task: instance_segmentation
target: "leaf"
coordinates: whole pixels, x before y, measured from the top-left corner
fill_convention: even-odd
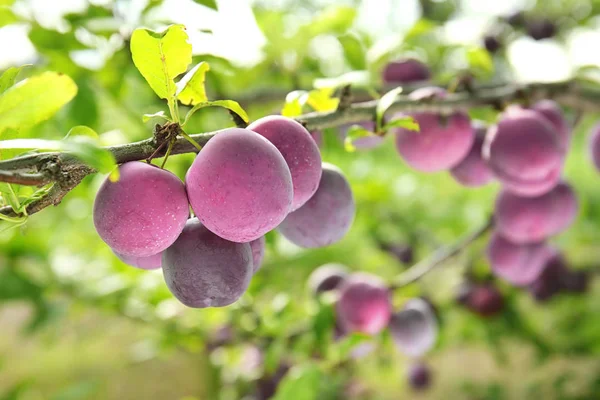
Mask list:
[[[354,7],[346,6],[336,6],[338,5],[328,7],[300,29],[296,36],[305,39],[310,39],[319,35],[329,33],[335,33],[342,34],[346,32],[352,25],[356,16],[356,10]]]
[[[377,105],[376,110],[376,131],[380,131],[382,127],[383,117],[385,113],[394,102],[400,93],[404,90],[401,86],[391,90],[382,96]]]
[[[17,76],[24,66],[20,67],[11,67],[4,71],[4,72],[0,77],[0,95],[8,89],[14,85]]]
[[[9,7],[0,5],[0,27],[1,27],[18,22],[19,20],[17,17]]]
[[[282,110],[281,115],[289,117],[294,117],[302,114],[303,110],[303,107],[307,100],[308,96],[308,92],[303,90],[296,90],[287,94],[286,101]]]
[[[90,166],[102,173],[113,172],[110,179],[116,179],[119,173],[112,171],[116,166],[116,161],[113,154],[105,148],[100,147],[97,140],[87,136],[73,136],[65,140],[25,139],[17,139],[0,141],[0,149],[27,149],[48,150],[69,152],[73,154]]]
[[[77,87],[72,79],[68,76],[53,72],[46,72],[40,75],[22,81],[5,91],[0,97],[0,136],[7,129],[26,129],[50,118],[76,95]]]
[[[0,195],[6,204],[8,204],[16,213],[20,207],[19,200],[11,184],[2,182],[0,182]]]
[[[466,55],[470,70],[477,75],[482,76],[491,76],[494,71],[494,65],[490,53],[483,48],[473,47],[468,49]]]
[[[354,35],[350,34],[345,34],[347,35],[338,36],[338,40],[342,47],[344,54],[346,60],[351,67],[355,70],[363,70],[367,68],[365,57],[365,50],[360,40]]]
[[[210,70],[209,64],[205,62],[200,62],[191,70],[176,84],[177,88],[177,99],[182,103],[186,105],[195,105],[199,103],[208,101],[204,84],[205,80],[206,72]]]
[[[162,110],[152,114],[144,114],[142,117],[143,122],[146,122],[153,118],[160,118],[170,121],[170,118],[166,115],[164,111],[162,111]]]
[[[76,127],[71,128],[65,137],[65,139],[71,137],[79,136],[83,136],[92,138],[97,139],[99,138],[98,134],[92,129],[86,126],[74,126]]]
[[[214,0],[193,0],[195,3],[200,4],[206,7],[210,8],[214,10],[218,10],[216,1]]]
[[[276,400],[314,400],[318,399],[319,391],[319,387],[324,376],[317,366],[309,364],[304,366],[296,366],[283,378],[273,399]]]
[[[239,116],[243,121],[247,123],[249,122],[249,118],[246,112],[236,101],[230,100],[217,100],[215,101],[211,101],[200,103],[194,106],[187,114],[182,125],[185,126],[189,120],[189,119],[194,113],[202,108],[214,106],[221,107],[225,108],[230,110]]]
[[[331,88],[322,88],[320,89],[311,90],[308,94],[306,102],[310,106],[316,111],[322,112],[327,111],[332,111],[336,109],[339,103],[339,99],[333,96],[335,89]]]
[[[316,88],[329,88],[336,89],[347,85],[351,85],[353,87],[368,87],[371,85],[371,81],[370,72],[366,71],[352,71],[344,74],[338,77],[330,78],[318,78],[314,80],[313,85]]]
[[[131,37],[131,51],[134,64],[157,95],[164,99],[171,99],[175,97],[176,89],[174,78],[185,72],[192,59],[192,48],[188,40],[188,36],[183,25],[172,25],[164,31],[159,33],[150,30],[138,28],[133,33]]]
[[[406,34],[403,41],[409,41],[417,37],[430,32],[437,27],[437,24],[433,21],[426,19],[421,19],[416,22]]]
[[[366,129],[360,125],[353,125],[346,131],[346,136],[344,140],[344,147],[347,152],[354,152],[356,149],[353,142],[357,139],[370,136],[375,134]]]
[[[394,119],[390,121],[383,126],[383,131],[387,131],[391,128],[400,127],[412,131],[416,131],[416,132],[420,131],[419,125],[413,117],[407,116],[402,117]]]
[[[343,339],[337,346],[338,350],[338,356],[341,359],[347,359],[351,352],[357,345],[366,341],[370,339],[370,337],[364,334],[358,333],[353,333]]]
[[[32,194],[28,197],[22,200],[21,200],[19,209],[15,211],[19,214],[23,214],[26,215],[26,208],[32,203],[42,198],[47,195],[52,188],[53,184],[49,184],[49,185],[37,190]]]

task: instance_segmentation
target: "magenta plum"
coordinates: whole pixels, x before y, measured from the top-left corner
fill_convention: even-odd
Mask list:
[[[475,187],[482,186],[493,180],[493,175],[482,156],[482,149],[485,137],[486,130],[485,126],[478,124],[473,124],[475,133],[475,138],[470,150],[466,157],[450,170],[451,175],[461,184],[468,187]]]
[[[403,128],[396,128],[396,149],[410,167],[422,172],[434,172],[452,168],[465,158],[472,146],[474,139],[474,132],[468,115],[460,110],[450,115],[444,116],[431,112],[422,112],[410,114],[420,126],[420,132],[411,131]],[[441,98],[445,97],[445,90],[438,88],[421,88],[410,94],[409,98],[413,100],[420,100],[428,98]],[[397,114],[396,117],[402,117],[406,114]]]
[[[491,317],[501,312],[504,307],[504,298],[497,288],[490,283],[484,283],[482,284],[473,284],[466,300],[466,305],[470,310],[479,315],[485,317]]]
[[[238,300],[248,287],[253,271],[252,251],[249,243],[237,243],[226,240],[209,231],[197,218],[189,219],[183,231],[174,244],[164,251],[162,261],[163,273],[167,286],[173,295],[186,306],[198,308],[227,306]]]
[[[340,325],[344,332],[360,332],[372,335],[379,333],[387,325],[391,315],[391,304],[389,292],[383,281],[372,275],[364,273],[354,273],[343,284],[340,289],[340,295],[336,307],[336,312]]]
[[[520,286],[528,285],[534,282],[539,276],[543,270],[548,260],[555,256],[556,250],[543,243],[520,244],[515,244],[505,239],[496,232],[491,239],[487,249],[487,256],[490,262],[493,273],[498,276],[515,285]]]
[[[349,183],[342,173],[338,168],[323,162],[323,170],[318,189],[308,202],[297,210],[289,214],[277,229],[290,241],[300,247],[311,248],[327,246],[337,242],[342,239],[351,227],[355,212],[355,203]]]
[[[558,133],[550,121],[537,112],[516,107],[512,107],[500,116],[499,123],[489,129],[483,147],[483,155],[490,168],[506,189],[518,195],[532,197],[541,195],[552,189],[559,181],[564,157],[560,145]]]
[[[600,124],[597,124],[592,130],[589,141],[589,146],[591,158],[594,165],[597,170],[600,171]]]
[[[542,100],[531,106],[531,109],[537,112],[547,119],[555,128],[558,135],[560,148],[563,152],[567,151],[571,138],[571,129],[559,105],[555,102],[551,100]]]
[[[538,242],[563,231],[572,224],[577,215],[578,207],[577,199],[571,187],[566,182],[561,182],[547,193],[538,197],[522,197],[506,191],[502,191],[496,200],[495,219],[498,231],[505,237],[515,243],[527,243]]]
[[[268,116],[255,121],[246,128],[265,137],[280,151],[286,161],[292,176],[293,190],[293,198],[291,211],[296,210],[312,197],[318,187],[321,174],[321,156],[317,145],[308,131],[299,123],[292,119],[281,116]]]
[[[308,285],[312,292],[319,293],[330,291],[337,289],[345,280],[348,274],[347,268],[343,264],[329,263],[331,264],[326,264],[319,267],[312,272],[308,280]]]
[[[138,268],[148,270],[156,269],[161,268],[162,262],[162,251],[154,255],[142,257],[130,256],[124,255],[113,251],[118,258],[123,262],[128,265]]]
[[[249,242],[252,251],[253,259],[253,272],[255,273],[261,266],[263,261],[265,250],[265,238],[266,237],[262,236],[254,241]]]
[[[106,179],[98,191],[94,204],[93,216],[94,224],[99,235],[114,251],[120,254],[135,257],[147,257],[161,252],[175,241],[183,229],[189,214],[188,201],[184,185],[178,177],[171,173],[149,164],[140,162],[129,162],[119,166],[120,178],[116,183]]]
[[[396,346],[401,352],[411,357],[420,357],[433,347],[437,338],[438,332],[438,328],[435,314],[427,302],[422,299],[416,298],[408,301],[402,310],[392,315],[389,324],[389,330]]]
[[[250,130],[238,128],[230,128],[221,132],[209,141],[195,159],[186,176],[186,188],[192,208],[199,219],[209,230],[225,239],[237,242],[249,242],[257,239],[280,224],[291,209],[293,195],[292,176],[284,158],[274,145],[262,136]]]
[[[382,73],[383,81],[389,84],[402,84],[419,82],[428,80],[431,75],[429,68],[423,63],[415,59],[409,58],[390,62],[386,65]]]

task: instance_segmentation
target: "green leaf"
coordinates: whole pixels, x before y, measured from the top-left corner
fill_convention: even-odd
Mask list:
[[[346,60],[351,67],[355,70],[363,70],[367,68],[365,57],[365,50],[361,42],[358,37],[352,34],[347,34],[338,37],[338,41],[339,41],[342,47],[344,54]]]
[[[0,195],[6,204],[8,204],[14,210],[12,211],[18,212],[20,205],[19,200],[11,184],[2,182],[0,182]]]
[[[8,89],[14,85],[16,78],[19,73],[25,66],[20,67],[11,67],[4,71],[4,73],[0,77],[0,94],[4,93]]]
[[[77,87],[72,79],[68,76],[53,72],[46,72],[40,75],[22,81],[4,92],[0,97],[0,135],[7,129],[26,129],[50,118],[76,95]]]
[[[210,70],[209,64],[205,62],[200,62],[191,70],[176,84],[177,88],[177,99],[182,103],[186,105],[196,105],[196,104],[208,101],[205,88],[205,82],[206,72]]]
[[[351,27],[356,16],[356,10],[354,7],[346,6],[330,6],[314,18],[300,29],[297,36],[303,38],[312,38],[322,34],[331,33],[343,34]]]
[[[310,364],[311,365],[299,366],[294,367],[283,379],[280,383],[277,391],[273,399],[276,400],[314,400],[318,399],[320,385],[324,376],[317,366]]]
[[[430,32],[437,27],[437,24],[433,21],[426,19],[422,19],[417,21],[406,34],[403,41],[409,41],[419,36],[426,34]]]
[[[468,49],[466,55],[470,70],[477,75],[487,77],[492,75],[494,71],[494,66],[493,61],[490,54],[486,49],[477,47],[473,47]]]
[[[383,126],[383,131],[386,131],[391,128],[400,127],[412,131],[419,131],[420,129],[419,125],[413,117],[407,116],[395,119],[390,121]]]
[[[369,87],[371,84],[371,79],[369,71],[364,71],[352,71],[344,74],[338,77],[330,78],[318,78],[314,80],[313,85],[316,88],[327,88],[336,89],[345,86],[350,85],[353,87]]]
[[[22,200],[20,206],[18,210],[16,210],[17,213],[26,215],[26,208],[32,203],[38,200],[47,195],[52,188],[54,184],[51,184],[37,190],[32,194],[28,197]]]
[[[364,334],[358,333],[353,333],[343,339],[337,346],[338,354],[339,359],[347,359],[351,351],[359,344],[369,340],[370,338],[369,336]]]
[[[112,171],[111,179],[118,179],[118,170],[115,169],[116,165],[116,161],[113,154],[106,149],[99,146],[98,141],[88,136],[72,136],[65,140],[25,139],[19,139],[0,141],[0,149],[31,149],[44,150],[63,151],[72,153],[90,166],[102,173],[107,173]],[[78,127],[80,131],[84,129]]]
[[[380,131],[382,127],[383,117],[385,113],[394,102],[400,93],[404,90],[401,86],[391,90],[382,96],[377,105],[376,110],[376,131]]]
[[[339,98],[333,97],[335,89],[333,88],[321,88],[319,89],[311,90],[308,94],[306,101],[306,103],[316,111],[320,112],[331,111],[335,110],[339,103]]]
[[[214,10],[218,10],[216,1],[214,0],[192,0],[196,3],[205,6]]]
[[[17,17],[9,7],[0,5],[0,27],[15,23],[19,21]]]
[[[303,107],[307,100],[308,96],[308,92],[303,90],[297,90],[289,93],[286,97],[286,101],[282,110],[281,115],[289,117],[295,117],[302,114],[303,110]]]
[[[347,131],[346,136],[344,140],[344,147],[347,152],[354,152],[356,149],[354,145],[355,140],[361,138],[370,136],[375,134],[366,129],[362,126],[358,125],[352,125]]]
[[[172,25],[164,31],[159,33],[145,29],[136,29],[131,36],[131,51],[134,64],[157,95],[164,99],[174,99],[176,91],[175,78],[186,71],[192,57],[192,48],[188,40],[188,36],[183,25]]]
[[[182,125],[185,126],[189,120],[192,115],[197,111],[203,108],[208,107],[214,106],[221,107],[228,109],[236,114],[243,120],[247,123],[249,122],[249,118],[246,112],[236,101],[230,100],[217,100],[215,101],[211,101],[200,103],[194,106],[187,114]]]
[[[76,126],[72,128],[71,128],[65,137],[65,139],[70,137],[81,136],[97,139],[99,138],[98,134],[92,129],[86,126]]]
[[[144,114],[142,117],[143,122],[146,122],[154,118],[160,118],[170,121],[170,118],[166,115],[164,111],[162,111],[162,110],[152,114]]]

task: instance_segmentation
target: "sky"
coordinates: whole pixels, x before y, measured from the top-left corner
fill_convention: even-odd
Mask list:
[[[265,40],[252,15],[251,7],[254,2],[279,6],[290,0],[217,0],[219,12],[208,9],[189,0],[166,0],[162,8],[149,15],[150,20],[164,17],[181,22],[187,26],[195,54],[209,53],[224,57],[237,64],[252,65],[260,60]],[[511,43],[507,52],[509,61],[513,65],[518,81],[550,81],[568,78],[577,65],[600,65],[600,52],[588,51],[600,42],[600,29],[577,29],[570,33],[565,46],[554,40],[535,41],[527,37],[523,37]],[[406,31],[419,19],[420,12],[417,0],[384,0],[372,1],[364,0],[358,8],[357,27],[374,35],[382,46]],[[460,12],[446,26],[443,37],[450,43],[478,44],[482,35],[489,27],[493,18],[530,5],[530,0],[507,0],[497,1],[463,0]],[[111,0],[18,0],[15,8],[22,16],[33,16],[44,26],[59,29],[68,29],[61,17],[67,12],[85,9],[88,2],[95,4],[111,3]],[[0,68],[27,63],[35,60],[35,50],[27,37],[27,24],[0,27]],[[119,38],[98,43],[98,39],[79,31],[81,38],[95,43],[100,50],[79,52],[72,55],[76,62],[87,68],[100,68],[110,54],[111,46],[120,46]],[[116,0],[123,19],[124,30],[131,29],[139,24],[139,12],[144,6],[147,0]],[[313,47],[316,52],[326,56],[339,53],[337,42],[320,37]],[[319,0],[323,5],[344,3],[345,1]],[[333,70],[323,72],[334,75],[339,71]],[[213,34],[200,32],[209,29]]]

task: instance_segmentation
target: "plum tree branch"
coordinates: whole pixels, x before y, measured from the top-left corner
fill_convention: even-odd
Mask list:
[[[580,110],[600,110],[600,91],[599,87],[582,85],[574,80],[552,83],[510,84],[476,88],[469,92],[452,93],[443,99],[432,99],[416,101],[404,95],[398,97],[389,108],[388,112],[431,112],[448,113],[458,109],[477,107],[496,106],[502,103],[539,100],[545,98],[552,98],[565,106]],[[78,171],[77,184],[82,180],[81,173],[91,174],[95,172],[70,153],[55,152],[31,154],[0,161],[0,181],[14,180],[16,176],[21,176],[21,184],[38,185],[35,180],[39,178],[40,184],[56,181],[57,190],[72,190],[76,185],[71,184],[75,181],[68,175],[73,171]],[[311,112],[295,118],[310,130],[322,129],[352,123],[356,123],[374,118],[379,99],[350,104],[328,112]],[[160,145],[154,137],[132,143],[107,147],[119,163],[146,159],[155,153],[156,157],[163,157],[167,149],[157,150]],[[170,154],[193,153],[199,151],[186,138],[178,137]],[[52,204],[57,204],[66,193],[56,193],[52,200],[47,202],[41,200],[30,205],[27,210],[28,214],[32,214]],[[192,139],[202,146],[220,131],[189,135]],[[5,214],[10,213],[7,207],[0,208],[0,213]],[[16,172],[28,172],[20,175]]]
[[[390,288],[392,290],[405,286],[418,280],[439,266],[443,265],[446,261],[458,254],[475,241],[492,229],[493,225],[493,219],[491,216],[484,224],[453,243],[447,246],[440,248],[429,257],[414,265],[404,272],[398,275],[391,283]]]

